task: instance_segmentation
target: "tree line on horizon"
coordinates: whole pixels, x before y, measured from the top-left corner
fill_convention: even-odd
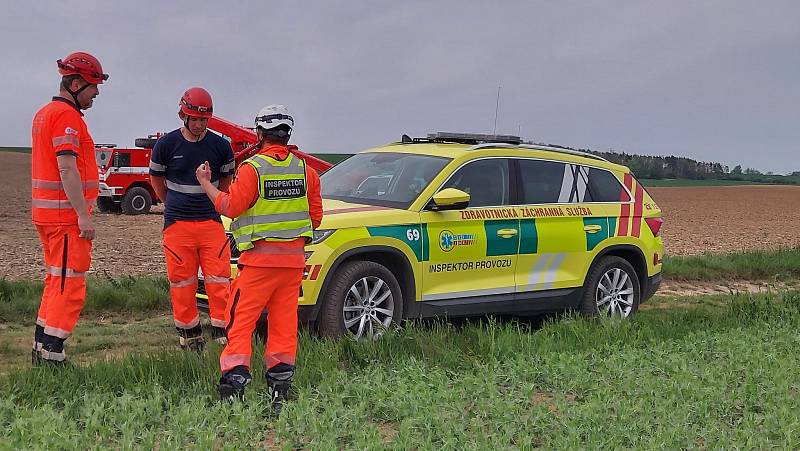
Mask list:
[[[673,156],[655,156],[634,154],[625,152],[605,151],[597,151],[589,149],[577,149],[560,145],[529,142],[529,144],[533,144],[579,151],[590,153],[604,158],[614,163],[625,165],[640,179],[652,179],[656,180],[673,179],[706,180],[732,180],[765,183],[800,184],[800,171],[795,171],[785,175],[769,172],[763,173],[755,168],[744,168],[740,165],[736,165],[732,169],[727,165],[715,162],[706,162],[698,161],[685,157]]]

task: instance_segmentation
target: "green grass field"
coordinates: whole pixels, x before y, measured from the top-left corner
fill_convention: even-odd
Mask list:
[[[796,449],[800,444],[799,352],[800,298],[796,292],[768,295],[659,300],[628,322],[590,322],[575,318],[552,318],[543,324],[514,321],[459,323],[416,323],[377,342],[325,341],[302,335],[295,398],[278,418],[272,418],[266,406],[260,358],[254,357],[256,378],[244,403],[222,404],[215,400],[218,348],[212,347],[202,358],[165,349],[68,368],[17,368],[0,379],[0,424],[3,429],[0,448],[154,448],[241,449],[263,447],[278,449],[497,449],[719,448]],[[118,326],[120,336],[147,336],[145,331]],[[151,339],[168,341],[163,323]]]
[[[800,448],[799,344],[800,292],[673,297],[656,296],[631,321],[588,321],[574,316],[412,322],[376,342],[328,341],[301,330],[295,398],[277,419],[268,412],[262,360],[263,344],[256,339],[253,363],[254,382],[244,403],[222,404],[216,400],[219,346],[212,342],[203,356],[178,352],[164,278],[90,278],[86,308],[66,349],[74,368],[32,368],[29,362],[33,325],[42,283],[0,279],[0,445],[0,449],[152,448],[237,449],[430,449],[769,448],[792,449]],[[668,259],[664,265],[665,277],[680,280],[799,279],[800,249],[717,256],[709,255]]]
[[[670,280],[701,281],[734,280],[754,280],[783,281],[800,279],[800,249],[794,248],[782,249],[784,250],[753,251],[725,254],[708,254],[682,257],[678,256],[666,256],[663,265],[664,277]]]

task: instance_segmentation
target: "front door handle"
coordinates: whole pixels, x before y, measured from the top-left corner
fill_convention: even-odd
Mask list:
[[[517,229],[500,229],[497,231],[497,235],[503,238],[511,238],[517,235],[518,233]]]
[[[596,233],[602,230],[602,226],[594,224],[592,225],[587,225],[584,227],[584,231],[591,234]]]

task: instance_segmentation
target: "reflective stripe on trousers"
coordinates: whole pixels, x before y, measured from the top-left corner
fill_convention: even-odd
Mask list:
[[[64,339],[68,338],[71,334],[71,332],[66,330],[54,327],[48,326],[44,326],[44,332],[45,334]]]
[[[48,274],[53,275],[51,276],[61,277],[62,275],[66,277],[85,277],[86,272],[81,272],[68,268],[65,269],[61,267],[48,266],[47,269]]]
[[[197,282],[197,276],[194,276],[188,279],[177,281],[170,281],[170,287],[173,288],[179,288],[189,286]]]
[[[237,366],[244,366],[250,369],[250,355],[242,354],[236,354],[224,355],[224,354],[220,356],[220,365],[223,372],[229,371]]]
[[[225,277],[209,275],[204,275],[204,279],[206,284],[215,284],[213,283],[222,284],[228,284],[230,283],[230,279],[229,277]]]
[[[174,322],[177,328],[178,327],[184,329],[190,329],[195,327],[200,323],[199,314],[197,317],[188,322],[182,322],[174,318]]]

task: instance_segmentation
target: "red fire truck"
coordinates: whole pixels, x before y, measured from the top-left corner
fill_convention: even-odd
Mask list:
[[[119,148],[112,144],[96,144],[96,156],[100,174],[100,192],[97,202],[98,209],[103,212],[120,212],[131,215],[135,215],[148,213],[153,205],[160,202],[150,184],[149,171],[150,156],[156,141],[163,134],[159,133],[135,140],[135,148]],[[209,120],[208,128],[227,138],[231,144],[237,165],[256,152],[257,135],[254,131],[214,116]],[[305,160],[308,166],[321,173],[333,166],[328,162],[299,151],[295,151],[296,155]]]

